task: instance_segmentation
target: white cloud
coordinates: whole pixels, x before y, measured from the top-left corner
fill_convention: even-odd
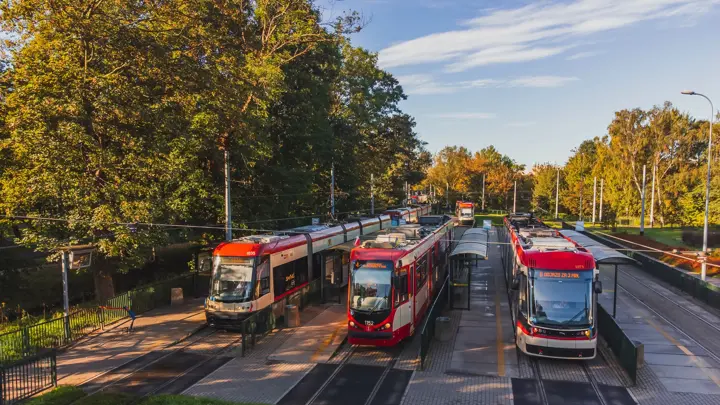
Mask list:
[[[720,0],[575,0],[568,2],[550,2],[534,3],[520,8],[501,10],[488,10],[482,16],[463,22],[458,30],[431,34],[396,44],[380,51],[380,63],[384,68],[427,63],[443,63],[447,72],[458,72],[489,64],[521,62],[545,58],[564,53],[587,35],[628,26],[644,21],[660,19],[691,19],[712,9]]]
[[[435,114],[431,115],[432,118],[445,119],[471,120],[488,119],[492,119],[496,118],[496,114],[492,113],[476,112],[456,112],[454,113],[443,113]]]
[[[598,51],[586,51],[584,52],[579,52],[574,54],[567,57],[566,60],[574,60],[592,57],[595,56],[602,54],[604,52]]]
[[[560,87],[568,83],[579,80],[577,77],[544,76],[526,76],[507,81],[507,87],[523,87],[546,88]]]
[[[554,76],[526,76],[509,79],[479,79],[467,81],[442,83],[435,80],[434,76],[427,74],[417,74],[413,75],[401,76],[397,78],[407,94],[414,95],[449,94],[471,89],[482,88],[548,88],[561,87],[575,81],[580,80],[576,77]]]

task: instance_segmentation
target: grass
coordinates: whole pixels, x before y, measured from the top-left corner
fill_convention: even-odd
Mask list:
[[[503,222],[504,214],[477,214],[475,216],[476,226],[482,226],[483,220],[491,220],[493,225],[498,226],[502,226]]]
[[[27,401],[25,405],[68,405],[72,403],[79,405],[127,405],[134,402],[137,398],[127,394],[109,393],[100,393],[89,396],[78,387],[70,386],[60,386],[52,391]],[[207,398],[203,398],[177,395],[161,395],[147,398],[139,402],[139,405],[268,405],[257,403],[243,403],[231,402]]]

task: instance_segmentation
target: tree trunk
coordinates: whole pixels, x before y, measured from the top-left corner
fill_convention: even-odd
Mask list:
[[[98,260],[93,263],[92,268],[93,277],[95,292],[95,297],[97,302],[102,304],[106,302],[106,300],[115,296],[114,284],[113,282],[111,264],[104,258],[98,258]]]

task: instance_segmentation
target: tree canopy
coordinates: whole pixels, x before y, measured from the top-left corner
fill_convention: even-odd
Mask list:
[[[421,181],[431,160],[414,131],[415,121],[397,106],[406,97],[396,78],[378,67],[376,54],[352,45],[347,34],[359,28],[354,13],[328,23],[310,0],[272,0],[244,1],[172,0],[167,2],[19,0],[0,4],[0,24],[8,36],[4,50],[0,104],[0,210],[5,219],[0,226],[15,225],[19,243],[46,251],[71,243],[94,242],[99,257],[92,269],[100,281],[95,288],[100,296],[112,295],[111,273],[143,264],[154,247],[178,240],[220,239],[223,231],[167,227],[149,224],[223,225],[224,151],[230,152],[233,227],[270,229],[293,225],[329,211],[330,169],[335,165],[338,212],[369,209],[370,175],[374,176],[377,208],[396,203],[402,198],[401,184],[406,180]]]

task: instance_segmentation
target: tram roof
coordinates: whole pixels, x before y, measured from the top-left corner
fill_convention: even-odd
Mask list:
[[[636,264],[637,261],[607,246],[602,244],[587,236],[579,232],[571,230],[561,230],[560,233],[574,241],[588,250],[593,256],[597,264]]]

